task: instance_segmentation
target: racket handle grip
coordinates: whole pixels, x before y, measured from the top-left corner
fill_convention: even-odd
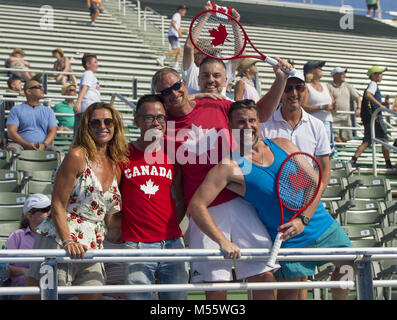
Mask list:
[[[277,66],[278,65],[278,61],[270,57],[266,57],[265,62],[266,62],[273,66]],[[296,69],[287,70],[282,68],[281,69],[282,71],[290,75],[291,76],[295,75],[296,73]]]
[[[276,261],[277,256],[283,240],[282,239],[282,233],[280,232],[278,232],[273,244],[272,250],[270,254],[269,260],[267,262],[267,266],[273,268],[275,267]]]

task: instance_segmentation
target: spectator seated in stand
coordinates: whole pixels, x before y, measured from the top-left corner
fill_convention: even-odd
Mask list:
[[[59,148],[52,145],[57,133],[57,124],[54,111],[50,108],[39,103],[44,96],[44,90],[39,80],[32,79],[25,82],[24,89],[26,99],[25,103],[14,106],[10,112],[7,121],[7,130],[8,138],[12,140],[6,147],[9,150],[19,152],[23,150],[45,150],[61,152]]]
[[[73,110],[75,104],[74,102],[74,98],[67,98],[61,102],[54,105],[54,113],[62,113],[69,114],[73,115],[73,116],[66,116],[60,115],[56,116],[58,123],[58,131],[73,130],[74,126],[74,111]],[[76,89],[76,85],[71,83],[65,83],[62,88],[62,96],[77,96]],[[68,134],[57,134],[60,136],[68,136]]]
[[[61,48],[57,48],[52,51],[52,56],[56,58],[57,59],[54,63],[53,68],[54,71],[67,72],[73,72],[70,62],[70,60],[67,56],[66,58],[63,51]],[[61,83],[63,85],[68,81],[69,81],[74,84],[77,84],[76,77],[73,75],[57,74],[56,77],[56,81],[57,83]]]
[[[16,69],[21,69],[21,70],[30,68],[30,64],[28,61],[24,60],[25,54],[24,50],[20,48],[15,48],[8,58],[5,63],[5,67],[7,68]],[[35,74],[34,72],[24,71],[19,72],[13,71],[12,70],[9,74],[10,77],[16,77],[21,79],[24,81],[31,79]]]
[[[16,98],[19,96],[23,96],[25,95],[22,87],[22,83],[21,79],[17,78],[10,78],[7,80],[7,84],[8,88],[3,96],[3,98]],[[5,110],[9,110],[15,105],[15,101],[4,101],[4,108]]]

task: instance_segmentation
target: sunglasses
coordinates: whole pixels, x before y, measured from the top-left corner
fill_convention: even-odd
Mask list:
[[[151,124],[156,120],[160,123],[164,123],[166,120],[166,116],[162,114],[157,115],[157,116],[147,114],[142,116],[146,124]]]
[[[103,121],[103,122],[99,119],[94,119],[89,122],[90,127],[94,129],[97,129],[102,126],[101,125],[102,123],[104,124],[106,128],[110,128],[114,127],[114,120],[111,118],[105,118]]]
[[[45,208],[35,208],[31,209],[30,213],[31,212],[33,214],[37,213],[38,212],[46,213],[50,211],[51,207],[52,206],[49,206]]]
[[[286,87],[284,91],[285,93],[289,93],[290,92],[294,89],[295,89],[299,92],[303,92],[305,89],[305,85],[303,84],[299,84],[294,86],[292,85],[290,85],[286,86]]]
[[[38,85],[30,87],[27,89],[43,89],[43,86],[41,85]]]
[[[160,94],[163,96],[168,96],[173,93],[172,92],[172,91],[176,91],[180,89],[182,87],[183,81],[182,79],[175,83],[170,87],[160,91]]]

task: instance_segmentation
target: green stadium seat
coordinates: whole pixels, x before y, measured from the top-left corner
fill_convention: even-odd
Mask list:
[[[383,202],[360,200],[351,200],[347,201],[343,200],[338,202],[338,208],[336,211],[337,215],[340,217],[341,225],[353,225],[370,226],[374,226],[379,227],[388,226],[388,222],[387,217],[384,213],[385,208],[385,204]]]
[[[23,206],[26,199],[27,195],[22,193],[8,192],[0,192],[0,221],[19,220],[23,212]]]
[[[353,175],[348,178],[349,185],[356,183],[355,187],[349,189],[350,199],[376,200],[388,201],[392,200],[392,197],[390,181],[391,180],[383,178],[371,176],[362,176],[364,175],[357,176]]]
[[[337,177],[331,176],[328,185],[326,189],[321,196],[321,201],[332,200],[334,201],[348,199],[348,195],[346,191],[347,181],[347,179],[343,177]]]

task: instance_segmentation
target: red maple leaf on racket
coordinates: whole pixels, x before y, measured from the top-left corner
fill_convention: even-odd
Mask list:
[[[214,28],[210,30],[209,29],[210,36],[214,38],[211,42],[212,45],[217,46],[222,45],[226,40],[230,42],[231,42],[228,38],[227,40],[228,32],[226,31],[226,27],[223,25],[221,24],[217,27],[219,28]]]
[[[306,178],[305,172],[303,170],[299,170],[297,174],[293,173],[292,172],[289,176],[289,178],[291,185],[291,186],[295,188],[294,193],[298,190],[306,188],[310,183],[310,180]]]

